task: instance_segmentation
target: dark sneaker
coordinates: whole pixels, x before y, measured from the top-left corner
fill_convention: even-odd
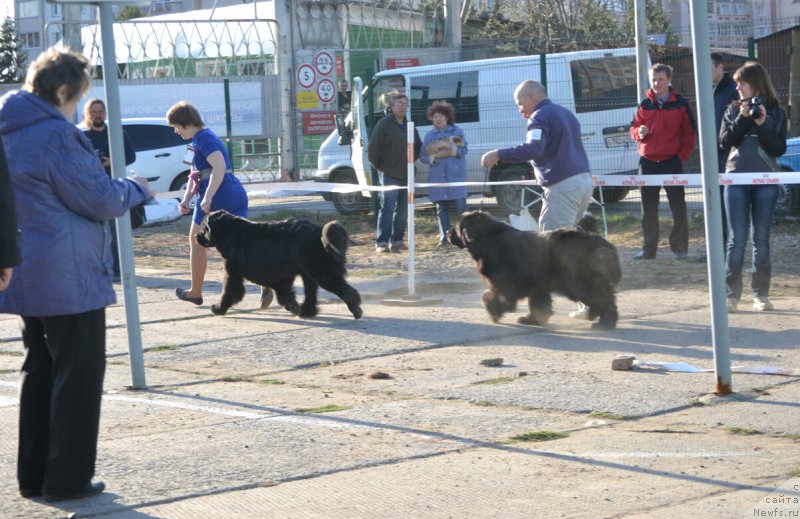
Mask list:
[[[75,493],[62,495],[45,493],[44,496],[45,501],[50,502],[84,498],[99,494],[103,492],[105,488],[105,484],[102,482],[98,482],[92,483],[90,482],[81,490]]]
[[[648,253],[644,251],[640,251],[640,252],[636,254],[633,258],[635,260],[648,260],[656,258],[654,253]]]
[[[684,260],[688,259],[688,252],[676,252],[675,255],[676,260]]]
[[[202,296],[198,297],[192,297],[188,296],[186,290],[180,288],[176,288],[175,295],[181,300],[189,302],[199,306],[203,304],[203,300]]]

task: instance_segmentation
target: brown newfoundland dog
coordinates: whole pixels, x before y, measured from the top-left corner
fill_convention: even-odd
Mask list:
[[[197,242],[204,247],[215,247],[224,259],[223,291],[218,302],[210,307],[215,315],[224,315],[230,307],[242,300],[245,294],[244,279],[275,290],[278,303],[290,312],[301,317],[317,316],[317,291],[319,286],[341,297],[356,320],[362,316],[360,293],[346,282],[346,254],[349,238],[346,229],[334,220],[321,226],[307,220],[291,218],[283,221],[257,223],[220,210],[211,213],[203,220],[201,232],[196,235]],[[293,286],[297,275],[302,277],[305,296],[302,306],[297,304]]]
[[[600,317],[592,328],[611,329],[616,327],[618,315],[615,297],[615,287],[622,278],[616,248],[599,235],[582,230],[596,228],[591,220],[581,221],[577,230],[563,229],[540,233],[521,231],[478,211],[463,213],[456,225],[448,232],[451,244],[468,251],[477,264],[477,269],[490,287],[483,294],[482,299],[491,318],[496,322],[507,312],[514,310],[519,299],[528,298],[529,314],[518,319],[520,324],[539,325],[546,323],[552,314],[552,293],[560,294],[574,301],[580,301],[588,307],[591,320]]]

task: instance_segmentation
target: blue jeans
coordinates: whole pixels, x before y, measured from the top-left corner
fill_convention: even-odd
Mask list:
[[[451,226],[451,217],[450,210],[452,206],[455,210],[456,216],[459,216],[467,210],[466,198],[458,198],[460,199],[446,200],[440,200],[435,202],[436,209],[439,225],[439,242],[447,242],[447,233]]]
[[[406,228],[408,209],[407,189],[395,189],[381,192],[381,205],[378,216],[378,232],[375,245],[382,246],[387,246],[392,243],[403,242]],[[397,179],[380,172],[379,177],[380,184],[384,186],[406,186],[406,179]]]
[[[779,192],[777,185],[756,186],[744,185],[725,186],[725,204],[727,212],[728,238],[726,253],[726,272],[727,294],[729,298],[738,300],[742,294],[742,273],[744,261],[744,255],[750,229],[752,226],[752,258],[753,270],[751,282],[753,297],[768,297],[771,275],[770,246],[770,229]]]

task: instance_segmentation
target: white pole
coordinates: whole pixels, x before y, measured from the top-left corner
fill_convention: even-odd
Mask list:
[[[415,296],[415,233],[414,225],[415,217],[414,184],[415,180],[414,165],[414,146],[415,142],[414,123],[410,121],[407,124],[407,184],[408,206],[408,236],[409,240],[408,255],[408,292],[409,296]]]

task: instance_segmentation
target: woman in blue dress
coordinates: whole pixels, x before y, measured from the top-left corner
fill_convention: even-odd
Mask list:
[[[428,109],[427,114],[434,126],[425,137],[419,159],[430,165],[428,182],[435,183],[466,182],[467,178],[466,161],[465,156],[468,150],[467,142],[463,130],[454,124],[455,118],[453,106],[445,101],[436,101]],[[436,206],[440,232],[438,246],[448,245],[447,233],[451,226],[451,205],[458,216],[467,210],[466,196],[468,189],[464,186],[443,186],[429,188],[429,198]]]
[[[204,123],[198,109],[189,102],[181,101],[170,108],[166,116],[168,124],[184,139],[192,139],[192,145],[194,149],[193,170],[184,198],[180,205],[182,213],[188,214],[190,200],[197,192],[199,201],[195,205],[189,236],[190,249],[191,283],[189,290],[177,288],[176,295],[179,299],[199,305],[203,303],[202,291],[207,265],[207,250],[196,242],[195,237],[201,230],[201,224],[207,212],[223,209],[236,216],[247,217],[248,201],[246,192],[240,182],[233,174],[231,161],[225,146],[221,141]]]

